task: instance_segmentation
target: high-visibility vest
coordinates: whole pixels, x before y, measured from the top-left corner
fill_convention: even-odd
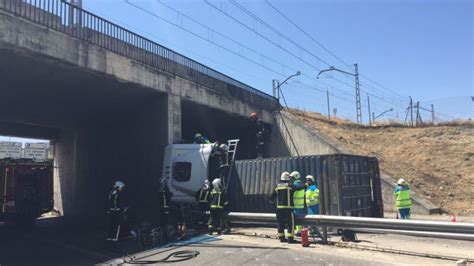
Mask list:
[[[410,189],[408,188],[400,190],[399,190],[395,192],[396,200],[396,205],[397,209],[402,209],[411,208],[412,206],[412,201],[410,195]]]
[[[201,189],[200,191],[199,198],[199,202],[202,203],[208,203],[209,195],[209,190],[207,190]]]
[[[293,209],[293,192],[291,187],[290,187],[288,183],[280,183],[276,186],[275,190],[277,194],[277,198],[276,205],[277,209]]]
[[[299,190],[298,190],[294,192],[293,197],[294,195],[294,208],[297,209],[302,209],[304,208],[305,200],[305,192],[304,188]]]
[[[306,198],[306,202],[307,206],[312,207],[310,206],[315,206],[315,205],[319,204],[319,190],[317,187],[315,190],[307,189],[305,193]]]
[[[212,190],[211,194],[210,192],[211,200],[211,206],[210,204],[211,209],[221,209],[225,207],[223,206],[227,204],[227,202],[222,202],[223,200],[223,195],[221,191]]]

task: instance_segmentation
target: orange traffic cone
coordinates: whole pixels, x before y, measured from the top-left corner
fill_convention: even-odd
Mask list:
[[[456,216],[453,212],[451,215],[451,222],[457,222],[456,217]]]

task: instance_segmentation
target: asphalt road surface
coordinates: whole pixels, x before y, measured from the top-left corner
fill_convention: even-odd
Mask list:
[[[174,252],[187,250],[198,251],[200,255],[177,264],[182,265],[313,265],[317,264],[346,265],[389,265],[410,264],[425,265],[440,264],[455,265],[456,261],[437,258],[398,254],[369,250],[361,250],[354,247],[346,248],[328,245],[312,244],[309,248],[305,248],[298,244],[283,244],[269,236],[275,236],[275,229],[263,228],[234,228],[234,233],[229,235],[215,236],[198,236],[186,241],[177,242],[168,246],[141,251],[136,242],[131,240],[115,245],[108,243],[104,240],[103,228],[86,228],[80,225],[72,226],[63,224],[60,219],[45,219],[37,222],[35,230],[25,230],[17,227],[0,224],[0,265],[61,265],[128,264],[123,258],[123,253],[131,254],[138,263],[154,263]],[[358,237],[363,241],[357,244],[368,245],[393,249],[417,251],[441,255],[449,255],[474,259],[474,242],[420,238],[393,235],[373,234],[365,234]],[[248,236],[256,231],[259,236]],[[337,242],[339,238],[333,237],[332,241]]]

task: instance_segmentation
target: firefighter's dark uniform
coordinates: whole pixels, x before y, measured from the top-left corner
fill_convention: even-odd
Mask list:
[[[198,203],[198,206],[200,210],[205,211],[209,210],[209,199],[210,193],[209,189],[202,188],[198,190],[196,194],[196,199]]]
[[[123,220],[123,214],[124,208],[123,204],[122,193],[115,187],[109,194],[108,199],[108,203],[109,207],[108,211],[109,219],[109,227],[107,240],[111,240],[116,241],[119,239],[121,230],[123,230],[122,226]]]
[[[209,200],[210,206],[210,218],[208,227],[209,229],[209,234],[211,234],[216,231],[220,234],[222,231],[223,222],[224,208],[228,203],[226,198],[226,194],[220,190],[213,189],[210,194]]]
[[[168,217],[170,214],[170,210],[169,203],[172,196],[172,194],[169,189],[166,185],[159,191],[160,201],[160,216],[161,226],[164,226],[168,224]]]
[[[259,119],[255,120],[256,135],[256,139],[257,143],[256,144],[257,158],[262,158],[263,156],[264,143],[265,131],[265,126],[263,122]]]
[[[294,237],[293,232],[295,227],[293,211],[294,206],[293,199],[293,187],[287,182],[281,181],[275,188],[271,195],[271,203],[276,205],[276,215],[278,226],[278,236],[281,242],[285,241],[285,237],[284,230],[287,229],[287,236],[288,242],[293,242]]]

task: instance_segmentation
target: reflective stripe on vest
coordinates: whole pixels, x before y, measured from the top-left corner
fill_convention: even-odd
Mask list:
[[[168,208],[167,199],[166,201],[166,196],[165,192],[162,192],[163,204],[162,208],[163,207],[164,208]]]
[[[222,204],[221,203],[221,197],[222,193],[219,191],[220,192],[214,191],[212,191],[211,194],[212,199],[212,203],[210,207],[213,208],[223,208]],[[215,201],[215,197],[217,197],[217,202]]]
[[[291,203],[291,198],[292,188],[287,185],[287,184],[284,185],[279,183],[275,189],[277,192],[278,193],[281,191],[286,190],[287,205],[280,205],[280,204],[277,198],[277,209],[293,209],[293,207]]]
[[[412,202],[410,196],[410,189],[406,190],[401,190],[397,192],[395,192],[396,198],[396,207],[399,209],[411,208],[412,206]]]
[[[318,204],[319,204],[319,189],[315,189],[317,190],[308,190],[305,192],[306,196],[306,202],[307,206],[314,206]]]
[[[199,200],[200,203],[208,203],[208,201],[209,191],[207,190],[206,189],[204,195],[203,192],[205,190],[201,189],[200,191]]]
[[[305,190],[301,189],[294,192],[293,197],[294,195],[294,208],[296,209],[300,209],[304,208],[304,207]]]

